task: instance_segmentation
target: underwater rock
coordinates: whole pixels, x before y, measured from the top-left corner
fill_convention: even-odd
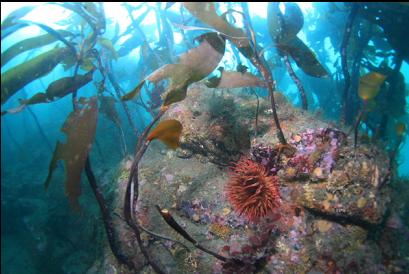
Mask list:
[[[376,224],[380,223],[387,208],[387,204],[390,200],[390,189],[385,185],[389,178],[389,170],[388,172],[389,161],[385,154],[382,153],[374,148],[370,151],[364,147],[359,148],[354,152],[353,148],[347,147],[343,147],[340,152],[343,158],[336,163],[334,170],[331,172],[327,180],[319,183],[315,183],[309,182],[302,185],[292,185],[293,196],[298,204],[309,209],[317,215],[340,217],[339,222],[349,221],[364,225],[367,224]]]
[[[225,128],[230,119],[248,130],[241,132],[250,138],[254,133],[254,98],[236,94],[234,90],[215,91],[196,83],[189,88],[187,98],[182,102],[170,106],[163,119],[178,119],[183,126],[181,148],[161,155],[164,146],[158,142],[153,142],[140,162],[139,171],[139,199],[136,213],[140,222],[146,229],[182,242],[189,247],[189,252],[179,244],[158,239],[143,232],[142,236],[148,249],[169,273],[232,273],[236,271],[279,273],[375,273],[384,267],[380,259],[382,251],[378,243],[371,239],[371,231],[381,223],[390,200],[390,193],[387,155],[373,145],[360,145],[355,151],[352,139],[333,126],[304,111],[287,105],[285,98],[279,96],[278,112],[284,132],[292,147],[279,146],[272,119],[266,106],[260,105],[258,137],[252,140],[253,147],[239,143],[238,133]],[[226,191],[229,168],[223,166],[239,159],[240,153],[266,167],[273,160],[280,194],[280,206],[256,222],[249,222],[244,216],[240,216],[229,202]],[[225,263],[195,248],[172,229],[154,209],[156,205],[168,209],[178,224],[207,249],[229,258]],[[289,163],[301,155],[305,155],[305,159],[312,162],[312,168],[306,171],[305,176],[298,176],[297,166]],[[231,112],[210,113],[209,108],[215,98],[227,104]],[[134,243],[129,229],[121,223],[120,234],[129,244]],[[123,197],[126,183],[120,171],[118,202]],[[149,271],[143,265],[144,259],[139,250],[135,256],[141,271]],[[114,258],[109,256],[109,264],[116,265]],[[118,211],[122,210],[122,204],[117,204]]]
[[[250,138],[254,129],[254,125],[256,109],[255,98],[249,100],[245,98],[237,90],[225,90],[220,94],[220,90],[210,89],[202,84],[193,84],[188,91],[188,95],[183,102],[171,105],[167,113],[163,117],[179,120],[183,125],[183,129],[181,141],[181,150],[179,153],[181,158],[190,158],[192,154],[205,156],[210,162],[222,165],[226,165],[238,159],[241,152],[246,152],[250,147]],[[265,130],[272,122],[267,120],[271,115],[261,111],[267,108],[268,101],[261,102],[259,117],[259,128]]]
[[[180,156],[188,158],[192,154],[198,154],[206,157],[210,162],[225,165],[238,158],[240,152],[245,151],[250,148],[250,135],[249,126],[252,117],[243,117],[243,120],[237,120],[243,106],[237,100],[234,93],[230,92],[226,92],[222,95],[218,96],[214,96],[215,90],[207,88],[203,85],[193,85],[189,89],[187,98],[181,103],[171,105],[165,117],[179,120],[183,125],[183,129],[181,141],[181,148],[184,152],[179,152]],[[212,105],[216,101],[221,101],[220,107]],[[217,113],[210,108],[218,109]],[[225,102],[230,102],[226,106]]]

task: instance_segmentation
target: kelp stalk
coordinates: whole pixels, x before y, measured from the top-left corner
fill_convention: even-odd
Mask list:
[[[363,114],[365,113],[366,107],[366,101],[363,101],[363,105],[357,117],[354,127],[354,148],[358,147],[357,146],[358,132],[360,123],[362,119]]]
[[[27,107],[28,110],[34,120],[37,127],[39,131],[41,136],[42,136],[46,143],[48,148],[53,152],[53,150],[52,146],[46,136],[39,122],[38,121],[37,117],[31,109],[30,107]]]
[[[179,234],[184,238],[190,242],[197,248],[207,253],[224,262],[228,260],[227,258],[218,254],[204,247],[196,240],[185,231],[176,221],[167,209],[161,209],[157,204],[156,207],[159,212],[167,224]]]
[[[119,99],[122,95],[122,90],[118,83],[117,84],[116,80],[111,71],[111,66],[112,68],[111,64],[110,67],[107,72],[108,78],[110,81]],[[126,104],[126,103],[121,100],[120,101],[120,102],[124,110],[127,117],[129,123],[133,131],[137,136],[138,132],[138,131],[133,122],[128,108]]]
[[[259,107],[259,97],[256,90],[252,88],[249,89],[255,94],[257,100],[257,104],[255,118],[255,137],[257,137],[258,129],[258,123]]]
[[[389,76],[388,82],[390,83],[389,88],[387,91],[387,94],[392,94],[395,92],[397,92],[396,88],[398,81],[399,74],[402,64],[403,60],[403,56],[398,54],[396,56],[396,61],[395,66],[392,73]],[[387,127],[390,116],[387,114],[383,114],[381,120],[376,136],[378,138],[385,138],[387,131],[386,129]]]
[[[139,162],[144,154],[150,143],[146,138],[150,130],[157,121],[162,117],[165,112],[167,108],[163,108],[139,137],[138,142],[136,146],[134,160],[132,164],[129,177],[124,200],[124,216],[127,223],[132,229],[135,235],[140,249],[142,253],[151,267],[158,273],[164,273],[156,263],[150,259],[150,256],[144,246],[140,235],[141,233],[137,223],[132,216],[135,211],[135,208],[139,195],[138,166]]]
[[[147,229],[141,225],[139,224],[140,229],[146,233],[154,237],[165,240],[173,242],[180,245],[188,251],[190,251],[189,247],[185,245],[185,244],[181,242],[170,238],[163,235],[161,235]]]
[[[273,118],[276,126],[277,136],[281,144],[283,145],[287,144],[287,143],[280,125],[276,109],[276,105],[274,97],[275,83],[272,77],[272,73],[268,70],[267,66],[262,63],[257,54],[254,54],[252,58],[251,57],[251,61],[257,68],[261,73],[266,83],[269,93],[271,102]]]
[[[111,215],[110,214],[109,209],[106,204],[106,201],[101,191],[96,182],[95,176],[92,170],[89,158],[89,156],[86,161],[85,169],[88,180],[96,198],[101,211],[101,213],[110,247],[113,253],[120,263],[127,265],[130,269],[134,269],[134,265],[131,259],[124,254],[118,244]]]
[[[286,140],[283,133],[278,117],[276,109],[276,105],[274,95],[274,91],[276,90],[275,86],[275,82],[273,79],[271,71],[270,72],[267,66],[263,56],[260,57],[257,51],[257,46],[255,33],[250,22],[250,19],[247,14],[241,13],[244,18],[246,22],[245,27],[246,25],[247,30],[250,34],[253,48],[251,53],[246,51],[251,49],[246,47],[242,52],[246,57],[250,59],[251,63],[259,70],[263,77],[269,92],[271,103],[273,118],[276,126],[277,136],[281,144],[283,145],[287,144]]]
[[[289,60],[287,52],[286,54],[285,52],[283,56],[286,67],[290,76],[296,85],[299,91],[301,99],[303,109],[306,110],[308,109],[307,97],[306,96],[305,90],[300,80],[294,71]]]
[[[108,209],[106,205],[106,201],[100,189],[97,184],[88,155],[86,160],[85,169],[86,175],[92,190],[97,200],[100,209],[110,248],[114,255],[120,263],[127,265],[130,269],[134,269],[134,265],[130,258],[126,257],[117,243],[115,236],[115,232],[111,216]],[[74,112],[78,109],[77,100],[77,90],[72,93],[72,100]],[[77,62],[74,73],[74,80],[77,75],[79,67],[79,62]]]
[[[402,143],[404,138],[403,133],[402,135],[398,135],[398,138],[395,146],[393,150],[391,151],[389,159],[390,163],[390,171],[392,172],[392,176],[396,176],[397,175],[397,171],[398,163],[396,157],[399,151],[399,149]]]
[[[347,115],[347,110],[348,96],[350,85],[350,75],[348,70],[347,57],[347,45],[351,34],[352,28],[358,9],[358,5],[352,3],[352,7],[346,23],[345,29],[340,51],[341,53],[341,60],[342,68],[344,76],[345,84],[344,82],[343,101],[343,110],[341,116],[341,121],[344,125],[345,124]]]
[[[24,153],[22,152],[24,151],[21,146],[14,137],[14,135],[12,133],[8,123],[6,120],[3,120],[2,123],[3,126],[3,123],[5,127],[7,132],[10,137],[10,139],[16,146],[20,153]],[[6,119],[4,118],[3,118],[1,119]]]

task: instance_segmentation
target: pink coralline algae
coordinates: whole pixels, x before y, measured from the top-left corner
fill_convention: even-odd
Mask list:
[[[288,161],[288,166],[295,168],[298,173],[311,174],[316,168],[320,168],[323,174],[327,175],[331,173],[339,153],[339,148],[346,138],[345,133],[331,128],[320,128],[315,130],[311,129],[297,135],[293,135],[289,143],[296,148],[296,152],[293,158]]]
[[[270,146],[265,146],[261,144],[259,144],[251,148],[251,156],[254,161],[260,164],[265,167],[266,172],[267,171],[268,175],[276,175],[277,173],[282,167],[279,161],[278,156],[277,150]]]
[[[267,145],[259,144],[251,148],[251,156],[252,160],[264,166],[269,175],[277,175],[280,170],[290,168],[293,173],[291,177],[309,176],[314,173],[319,177],[324,177],[329,175],[334,167],[336,159],[339,153],[339,149],[341,145],[346,139],[346,134],[336,129],[326,128],[321,128],[317,129],[309,129],[302,133],[293,135],[289,143],[290,145],[272,147]]]

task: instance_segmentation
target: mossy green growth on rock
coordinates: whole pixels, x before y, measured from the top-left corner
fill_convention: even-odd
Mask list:
[[[236,111],[236,107],[233,98],[227,98],[223,96],[219,95],[217,95],[214,93],[212,97],[211,96],[208,102],[208,107],[211,119],[218,119],[218,118],[234,122],[233,119],[233,115]]]

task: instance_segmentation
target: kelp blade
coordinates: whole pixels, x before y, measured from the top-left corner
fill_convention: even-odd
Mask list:
[[[305,45],[303,41],[297,37],[294,38],[286,44],[279,46],[280,49],[285,51],[285,52],[289,53],[296,63],[299,68],[300,68],[307,74],[314,77],[327,77],[328,75],[327,71],[321,64],[318,60],[315,54],[309,47]]]
[[[147,138],[147,140],[151,141],[157,139],[161,140],[164,143],[170,148],[175,149],[179,147],[180,145],[180,137],[182,130],[182,126],[180,122],[176,120],[170,119],[172,120],[164,120],[160,122],[159,123],[150,133]]]
[[[27,100],[21,100],[21,104],[30,105],[40,103],[48,103],[64,97],[69,94],[79,89],[89,83],[93,78],[92,76],[94,71],[90,71],[84,75],[78,75],[75,77],[72,76],[68,77],[64,77],[53,82],[48,86],[45,93],[38,93],[34,95],[34,96]]]
[[[248,58],[252,58],[254,53],[251,47],[250,42],[246,34],[242,29],[235,27],[231,25],[221,17],[217,13],[215,8],[214,3],[206,2],[184,2],[184,6],[188,9],[190,13],[204,23],[212,27],[223,34],[227,35],[227,38],[235,44],[242,54]]]
[[[212,32],[210,33],[206,33],[196,38],[200,42],[199,46],[190,50],[179,57],[179,64],[168,64],[163,66],[155,71],[139,84],[130,92],[120,98],[125,101],[134,98],[140,91],[145,81],[147,80],[155,84],[165,79],[169,79],[170,81],[168,87],[165,92],[164,101],[165,106],[183,100],[186,96],[187,89],[190,84],[202,80],[216,68],[224,55],[225,47],[225,40],[216,33]]]
[[[97,97],[93,97],[86,101],[83,107],[71,113],[63,125],[62,130],[67,136],[67,142],[65,143],[57,142],[51,162],[50,162],[48,175],[45,182],[45,188],[48,188],[52,178],[52,174],[56,167],[58,160],[63,160],[65,164],[65,172],[66,176],[65,181],[65,192],[73,209],[79,209],[79,203],[78,199],[81,193],[81,174],[85,166],[86,161],[94,139],[96,130],[98,111]]]
[[[360,98],[364,100],[368,100],[372,99],[378,95],[380,88],[387,77],[387,76],[384,75],[376,72],[370,72],[360,78],[359,85],[358,94]]]
[[[26,85],[31,82],[49,73],[59,63],[69,56],[72,52],[67,48],[55,48],[40,55],[26,62],[21,64],[14,67],[2,74],[1,81],[1,104],[5,103],[9,98]]]
[[[20,24],[16,21],[28,14],[32,10],[37,7],[35,6],[26,6],[20,8],[16,10],[11,13],[6,17],[1,25],[1,39],[3,39],[14,32],[23,27],[28,26],[25,24]]]
[[[141,90],[146,80],[143,80],[130,92],[122,96],[121,99],[123,101],[127,101],[133,99]]]
[[[228,88],[251,87],[265,87],[265,81],[250,73],[246,72],[242,73],[243,72],[231,71],[222,71],[221,76],[218,80],[219,81],[214,81],[215,85],[210,84],[212,83],[206,84],[208,88]]]
[[[304,18],[301,10],[297,3],[285,3],[285,14],[282,14],[278,2],[273,3],[269,1],[268,6],[267,20],[268,22],[268,29],[271,37],[276,44],[284,44],[291,40],[295,38],[298,33],[302,28],[304,23]]]
[[[54,42],[58,40],[56,37],[48,33],[46,34],[35,37],[29,38],[19,42],[10,47],[1,54],[1,65],[2,67],[6,64],[13,58],[19,54],[23,53],[23,52],[47,45]],[[57,31],[60,35],[64,37],[72,35],[72,33],[64,30],[59,30],[61,31]]]

